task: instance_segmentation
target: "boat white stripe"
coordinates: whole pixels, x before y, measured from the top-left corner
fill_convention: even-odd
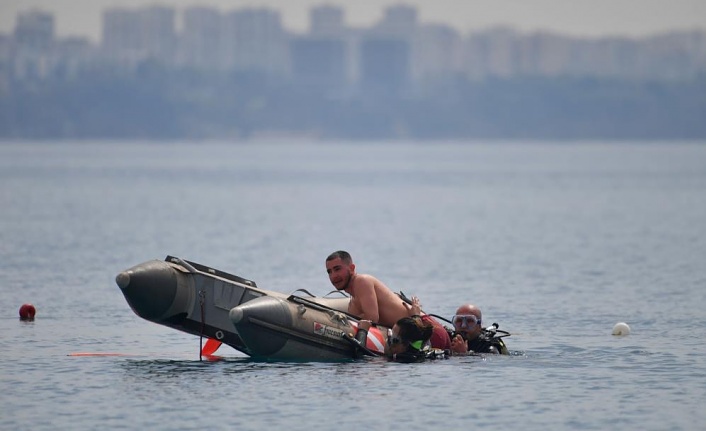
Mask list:
[[[367,340],[366,344],[366,348],[380,353],[384,353],[385,345],[384,339],[382,335],[382,331],[378,328],[371,328],[368,332]],[[358,326],[358,322],[350,321],[351,325],[357,330]]]
[[[377,333],[373,333],[369,332],[367,340],[369,344],[373,343],[374,347],[369,345],[367,346],[370,350],[374,350],[380,352],[384,352],[384,344],[382,340],[382,335],[378,329]]]

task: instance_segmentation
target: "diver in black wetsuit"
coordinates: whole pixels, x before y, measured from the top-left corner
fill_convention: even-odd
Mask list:
[[[510,354],[502,339],[502,337],[511,335],[504,331],[499,331],[497,323],[485,328],[482,327],[482,314],[480,309],[472,304],[465,304],[458,308],[452,320],[454,327],[454,331],[450,333],[451,339],[451,350],[453,355],[462,355],[477,353]]]
[[[416,315],[399,319],[393,327],[387,339],[387,344],[385,350],[385,356],[391,361],[407,363],[422,362],[428,359],[434,359],[447,358],[450,352],[438,349],[431,348],[429,341],[434,330],[433,325],[427,321],[422,320],[420,316]],[[360,321],[358,333],[356,337],[357,342],[364,347],[367,336],[367,330],[370,326],[369,321]]]

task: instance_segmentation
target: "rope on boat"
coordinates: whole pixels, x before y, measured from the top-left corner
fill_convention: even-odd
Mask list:
[[[199,290],[199,298],[201,318],[201,323],[199,343],[199,361],[203,361],[202,357],[203,345],[203,338],[205,323],[205,290]]]
[[[314,295],[307,290],[303,288],[301,288],[296,290],[292,293],[300,292],[305,293],[311,297],[315,297],[315,295]]]

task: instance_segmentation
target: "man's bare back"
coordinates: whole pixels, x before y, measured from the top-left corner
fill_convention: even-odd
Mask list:
[[[370,320],[384,326],[391,327],[401,318],[408,316],[408,310],[404,305],[400,297],[393,292],[383,283],[371,275],[363,274],[356,274],[352,279],[347,290],[351,297],[351,301],[349,305],[349,312],[363,319]]]

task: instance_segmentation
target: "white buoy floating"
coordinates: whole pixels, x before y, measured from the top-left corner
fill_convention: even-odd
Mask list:
[[[629,326],[627,323],[623,322],[619,322],[614,325],[614,326],[612,330],[612,335],[617,336],[624,336],[629,335],[631,331]]]

